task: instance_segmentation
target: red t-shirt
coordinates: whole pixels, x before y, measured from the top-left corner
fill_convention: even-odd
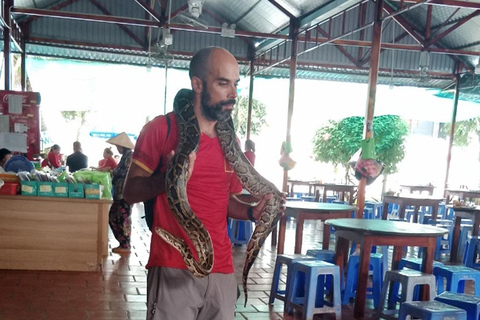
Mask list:
[[[61,166],[60,158],[60,154],[55,153],[50,151],[47,156],[50,164],[53,168],[57,168]]]
[[[114,158],[110,157],[109,158],[100,160],[98,166],[99,168],[110,167],[111,169],[115,169],[118,165]]]
[[[187,184],[189,204],[196,215],[203,223],[210,234],[214,249],[214,264],[212,272],[217,273],[234,273],[232,258],[231,244],[227,232],[227,215],[230,194],[241,194],[242,187],[234,172],[225,159],[218,139],[202,134],[192,175]],[[137,141],[133,156],[133,162],[150,172],[154,172],[159,162],[160,155],[164,155],[162,163],[166,164],[166,155],[175,148],[178,140],[178,130],[175,118],[171,117],[171,127],[165,150],[163,149],[167,131],[166,116],[158,116],[143,128]],[[147,267],[160,266],[182,269],[186,269],[182,256],[176,249],[162,240],[154,231],[151,240],[150,256]],[[161,193],[157,198],[155,209],[153,229],[159,227],[185,240],[189,245],[194,257],[198,258],[196,251],[188,235],[175,219],[169,208],[165,193]],[[162,172],[167,168],[164,164]]]

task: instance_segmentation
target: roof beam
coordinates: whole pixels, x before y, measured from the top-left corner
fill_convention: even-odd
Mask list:
[[[91,14],[83,14],[72,12],[59,11],[42,9],[33,9],[17,7],[12,7],[12,13],[17,14],[23,14],[43,17],[47,17],[69,19],[93,22],[99,22],[148,27],[153,27],[157,28],[161,26],[159,22],[141,19],[110,16]],[[254,32],[240,30],[236,30],[235,35],[241,37],[248,37],[272,39],[279,39],[286,40],[290,37],[283,35]],[[170,24],[170,29],[175,30],[191,31],[214,34],[221,34],[221,28],[214,27],[210,27],[206,30],[201,30],[187,25],[177,24]]]
[[[51,8],[49,9],[52,10],[59,10],[72,4],[80,0],[66,0]],[[21,23],[25,24],[28,24],[35,20],[41,18],[36,16],[35,16],[27,18],[27,19]],[[37,8],[36,4],[35,7],[36,8]]]
[[[145,44],[138,38],[136,34],[135,34],[127,27],[125,25],[119,24],[118,26],[130,37],[135,41],[141,46],[143,47]],[[98,9],[104,13],[105,15],[112,16],[111,12],[106,9],[105,7],[96,0],[90,0],[91,3],[95,5]]]
[[[12,7],[11,10],[12,14],[22,14],[40,17],[45,17],[58,18],[78,20],[84,21],[99,22],[119,24],[128,25],[140,26],[145,27],[159,27],[159,23],[157,22],[147,20],[132,18],[121,17],[79,13],[62,11],[51,10],[43,9],[33,9],[17,7]]]
[[[331,17],[356,4],[366,0],[333,0],[321,8],[310,13],[308,13],[300,17],[299,28],[300,30],[306,26],[311,26],[321,21],[326,20]],[[271,48],[278,44],[278,41],[272,40],[266,40],[261,45],[256,48],[256,53],[266,51]],[[289,32],[289,28],[288,26],[281,30],[276,34],[287,35]]]
[[[343,46],[336,44],[333,45],[345,56],[353,63],[358,66],[359,66],[359,61],[352,56]],[[328,38],[330,38],[330,35],[319,26],[315,29],[319,32],[324,36]],[[306,38],[305,40],[307,40]]]
[[[449,34],[453,31],[458,28],[465,23],[475,17],[480,15],[480,10],[476,10],[476,11],[465,17],[461,19],[449,28],[436,36],[433,39],[427,40],[426,47],[428,47],[434,44],[442,38]]]
[[[433,0],[429,1],[428,5],[439,5],[444,6],[457,7],[473,9],[480,9],[480,3],[476,2],[463,1],[457,0]],[[421,3],[425,1],[426,0],[401,0],[405,3]]]
[[[420,44],[423,45],[425,41],[425,39],[419,34],[415,31],[413,26],[403,17],[399,15],[396,15],[391,18],[393,19],[416,41]],[[394,14],[396,13],[394,9],[386,2],[385,3],[384,10],[389,14]]]
[[[141,6],[150,16],[158,22],[163,22],[162,16],[157,14],[148,4],[141,0],[135,0],[135,2]]]
[[[366,47],[371,47],[371,41],[359,40],[346,39],[342,39],[332,40],[328,38],[314,38],[306,39],[306,37],[299,37],[299,41],[307,41],[313,43],[328,43],[345,46]],[[433,47],[428,49],[429,52],[441,54],[448,54],[468,56],[473,56],[477,57],[480,55],[480,51],[471,51],[454,49],[436,48]],[[423,51],[423,46],[419,45],[415,45],[395,43],[382,43],[381,45],[382,49],[402,50],[407,51]],[[395,38],[399,40],[406,36],[405,33]]]
[[[267,0],[272,4],[279,10],[284,14],[291,19],[296,19],[296,17],[289,11],[277,2],[278,1],[272,0]]]

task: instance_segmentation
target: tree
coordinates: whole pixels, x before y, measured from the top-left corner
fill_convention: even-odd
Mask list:
[[[241,137],[245,137],[247,132],[248,108],[248,97],[242,96],[238,96],[236,105],[233,112],[232,117],[237,134]],[[252,108],[251,127],[251,134],[258,134],[261,130],[262,126],[266,124],[266,106],[261,102],[253,98]]]
[[[88,111],[61,111],[61,113],[66,122],[75,123],[77,123],[76,141],[78,141],[80,138],[81,133],[82,129],[86,126],[87,122],[87,116],[90,111],[91,110],[86,110]]]
[[[455,123],[455,127],[453,143],[454,146],[468,146],[470,141],[469,140],[469,135],[472,131],[476,134],[480,142],[480,119],[478,116],[477,118],[461,121]],[[451,123],[441,123],[440,126],[439,135],[441,138],[445,138],[449,136],[451,128]]]
[[[352,157],[361,147],[361,142],[363,138],[364,117],[348,117],[338,122],[329,120],[329,124],[317,130],[313,139],[315,160],[328,163],[330,162],[336,166],[341,165],[346,171],[346,177],[348,176],[349,164]],[[387,175],[398,171],[397,164],[402,161],[405,155],[404,142],[409,131],[407,125],[399,116],[389,115],[374,117],[373,126],[375,149],[377,159],[384,163],[385,167],[383,174]]]

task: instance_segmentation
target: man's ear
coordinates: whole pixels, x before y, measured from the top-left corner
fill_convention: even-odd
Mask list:
[[[203,82],[200,78],[196,77],[192,77],[192,81],[191,79],[192,85],[192,89],[193,89],[195,93],[201,93],[203,89]]]

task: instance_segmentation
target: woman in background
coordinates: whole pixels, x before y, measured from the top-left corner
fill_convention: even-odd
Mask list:
[[[51,147],[46,159],[43,160],[41,166],[42,168],[47,166],[53,169],[57,168],[61,166],[61,156],[60,151],[61,149],[59,145],[55,144]]]
[[[123,192],[124,182],[131,164],[134,145],[124,131],[118,135],[108,140],[107,142],[116,146],[121,158],[119,163],[112,173],[113,177],[112,181],[113,187],[113,203],[110,208],[109,215],[109,224],[115,237],[120,244],[120,245],[111,251],[115,253],[130,253],[131,247],[130,239],[131,233],[131,206],[124,201],[123,196]]]
[[[98,166],[97,168],[92,168],[98,171],[102,171],[106,172],[114,170],[118,165],[116,161],[113,157],[113,151],[109,148],[105,148],[103,154],[103,159],[99,161]]]

